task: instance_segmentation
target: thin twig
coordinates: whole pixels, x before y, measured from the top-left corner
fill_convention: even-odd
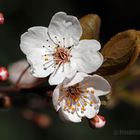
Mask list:
[[[20,89],[13,86],[7,86],[3,87],[0,87],[0,93],[6,93],[19,92],[20,90]]]

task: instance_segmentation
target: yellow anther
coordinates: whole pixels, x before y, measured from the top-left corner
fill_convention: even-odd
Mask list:
[[[85,102],[84,105],[85,106],[88,104]]]
[[[68,107],[65,105],[64,108],[65,109]]]
[[[87,104],[87,102],[84,102],[84,106],[88,105]]]
[[[76,109],[73,107],[71,107],[71,110],[74,111]]]
[[[93,101],[90,101],[91,106],[93,103]]]
[[[77,106],[80,107],[80,103],[78,103]]]
[[[89,91],[90,90],[85,90],[85,93],[88,93]]]
[[[89,98],[86,96],[84,96],[84,98]]]
[[[79,99],[77,98],[73,100],[76,102],[78,102]]]
[[[81,109],[83,111],[85,111],[84,105]]]
[[[45,58],[45,61],[48,61],[48,58]]]
[[[70,105],[71,101],[70,103],[70,100],[67,100],[67,104]]]
[[[94,94],[94,90],[91,90],[91,93]]]
[[[70,109],[73,107],[71,106],[67,107]]]

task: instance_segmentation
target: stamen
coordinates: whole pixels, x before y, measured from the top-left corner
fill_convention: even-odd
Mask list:
[[[90,105],[92,106],[93,105],[93,101],[90,101]]]
[[[87,106],[87,104],[88,103],[84,102],[84,106]]]
[[[43,64],[43,66],[44,66],[49,63],[54,61],[52,60],[54,59],[52,59],[48,61]]]
[[[89,89],[88,91],[86,88],[85,93],[89,93]]]
[[[60,44],[61,43],[60,40],[59,41],[56,35],[55,38],[56,42],[57,40],[57,44]]]
[[[49,66],[42,68],[45,70],[47,70],[49,67],[54,66],[54,63],[50,64]]]
[[[70,105],[71,103],[71,101],[69,100],[67,100],[67,104]]]
[[[94,94],[94,90],[91,90],[91,93]]]
[[[58,64],[54,71],[53,75],[52,76],[54,77],[61,65],[61,64],[62,63]]]
[[[57,60],[56,60],[56,64],[60,63],[59,62],[63,64],[70,61],[70,51],[69,53],[68,49],[60,47],[59,47],[55,50],[57,51],[53,54],[54,58],[55,59],[59,59]]]
[[[80,107],[80,103],[78,103],[77,106]]]
[[[90,93],[88,92],[94,93],[94,90],[89,90],[87,89],[83,92],[81,88],[80,89],[81,84],[76,84],[76,85],[66,88],[62,88],[62,91],[60,92],[64,92],[64,94],[62,98],[61,96],[62,100],[65,96],[66,100],[66,104],[65,106],[67,107],[63,107],[70,113],[74,113],[75,111],[79,111],[80,109],[81,113],[85,113],[83,112],[86,111],[86,106],[88,105],[92,106],[94,103],[95,102],[91,101],[90,97],[85,95],[86,94],[82,94],[85,92],[86,93]],[[86,85],[88,84],[84,84],[84,86]]]
[[[54,50],[50,47],[52,46],[48,46],[46,47],[45,45],[41,46],[49,51],[54,52]]]
[[[83,111],[85,111],[84,105],[81,109]]]
[[[89,98],[86,96],[82,96],[87,99]]]

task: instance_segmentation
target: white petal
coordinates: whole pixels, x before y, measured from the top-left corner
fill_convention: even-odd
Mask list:
[[[67,87],[72,86],[82,81],[83,81],[84,78],[88,76],[87,74],[82,72],[80,72],[76,73],[76,75],[71,79],[65,79],[64,82],[64,87]]]
[[[63,46],[68,47],[73,45],[77,45],[79,42],[79,40],[82,34],[82,29],[78,20],[76,17],[65,14],[67,13],[61,12],[59,12],[55,14],[52,18],[52,19],[48,28],[50,37],[51,37],[53,41],[55,41],[56,44],[59,44]]]
[[[87,105],[85,107],[85,111],[82,111],[81,109],[81,105],[79,108],[77,105],[77,111],[78,115],[82,117],[86,117],[90,119],[94,117],[94,116],[98,114],[100,105],[100,101],[98,97],[94,97],[94,95],[87,94],[89,95],[86,95],[90,98],[88,99],[84,99],[87,101]],[[90,105],[90,101],[94,102],[92,103],[94,104]],[[83,102],[81,98],[81,104]]]
[[[71,78],[75,75],[77,71],[77,67],[76,63],[72,62],[67,62],[69,63],[65,63],[64,66],[64,72],[66,77],[70,79]]]
[[[53,48],[51,49],[52,51],[54,46],[55,47],[54,43],[52,41],[48,35],[48,29],[45,27],[37,26],[35,27],[29,28],[27,33],[26,31],[21,37],[21,40],[20,47],[22,51],[26,54],[30,54],[31,53],[35,51],[33,50],[37,50],[37,51],[45,46],[47,48],[49,48],[46,50],[50,51],[50,48],[47,47],[49,46]]]
[[[93,51],[99,51],[101,48],[101,44],[96,40],[80,40],[79,45],[81,47],[86,47],[87,51],[89,49],[90,51],[91,47]]]
[[[59,117],[63,122],[67,122],[69,120],[66,119],[61,111],[61,108],[58,112]]]
[[[63,66],[59,66],[57,65],[56,69],[54,71],[51,75],[49,79],[49,84],[52,85],[57,85],[63,82],[64,78],[65,78],[65,74],[63,70]]]
[[[82,81],[83,85],[84,83],[88,83],[89,86],[88,87],[89,91],[91,88],[94,90],[94,95],[96,96],[100,96],[108,94],[111,90],[111,87],[107,80],[102,77],[98,75],[94,74],[93,76],[88,75],[87,77],[84,77],[86,78]]]
[[[60,108],[60,105],[59,100],[58,100],[61,95],[60,94],[60,85],[58,85],[54,90],[53,92],[52,99],[54,107],[56,110],[57,112]]]
[[[84,47],[82,43],[77,46],[76,47],[72,49],[71,53],[72,55],[72,59],[71,57],[72,61],[73,61],[77,64],[78,70],[79,71],[89,73],[94,72],[101,66],[103,62],[103,58],[102,54],[96,51],[97,50],[99,49],[99,45],[95,46],[97,45],[91,45],[92,43],[90,45],[90,41],[89,40],[89,45],[86,46],[85,44]],[[87,40],[86,42],[88,42]]]
[[[54,70],[53,64],[54,62],[52,61],[53,62],[46,64],[44,67],[44,63],[46,63],[43,57],[41,56],[44,54],[42,50],[41,49],[37,51],[35,51],[29,55],[28,53],[27,58],[27,59],[29,63],[31,66],[31,72],[33,76],[40,78],[46,77],[51,74]],[[48,61],[50,61],[52,60],[52,56],[50,54],[48,57]],[[44,69],[45,68],[47,69]]]
[[[100,76],[95,74],[96,75],[93,75],[92,81],[93,81],[95,93],[96,96],[100,96],[108,94],[111,90],[111,87],[107,80]]]

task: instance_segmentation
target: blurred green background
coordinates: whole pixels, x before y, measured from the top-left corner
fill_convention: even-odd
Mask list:
[[[29,27],[34,26],[40,25],[44,26],[48,26],[50,20],[54,13],[58,11],[64,11],[71,15],[75,15],[79,18],[84,15],[90,13],[95,13],[99,15],[102,20],[101,35],[101,43],[104,44],[112,36],[118,32],[128,29],[132,28],[140,30],[140,7],[139,9],[140,1],[138,0],[122,0],[57,0],[0,0],[0,12],[4,13],[5,19],[5,24],[0,26],[0,65],[6,66],[11,63],[25,57],[22,53],[19,48],[20,39],[20,35],[26,31]],[[112,109],[108,109],[102,106],[100,114],[105,116],[107,120],[107,123],[105,127],[101,129],[90,129],[86,120],[81,123],[77,124],[69,123],[63,123],[55,112],[52,106],[41,110],[46,113],[51,117],[53,122],[49,128],[45,129],[41,128],[31,121],[25,119],[20,115],[18,107],[13,107],[7,110],[1,109],[0,112],[0,140],[54,140],[58,139],[63,140],[85,140],[89,139],[92,140],[99,139],[97,140],[105,139],[112,140],[110,139],[119,140],[117,139],[123,140],[140,139],[140,108],[121,101],[116,107]],[[136,130],[136,134],[131,132]],[[129,133],[125,134],[128,129]]]

